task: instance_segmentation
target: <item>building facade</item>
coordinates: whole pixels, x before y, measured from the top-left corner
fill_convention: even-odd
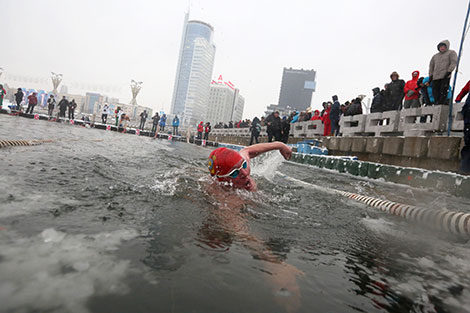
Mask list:
[[[214,125],[220,122],[227,123],[230,121],[236,122],[242,120],[245,99],[240,94],[240,90],[226,83],[213,81],[210,88],[210,94],[205,121],[207,121]]]
[[[180,116],[181,124],[188,125],[195,125],[204,119],[207,109],[210,91],[210,85],[215,55],[215,46],[212,39],[213,33],[213,27],[205,22],[199,21],[188,21],[189,12],[185,16],[183,31],[176,76],[171,107],[171,114]]]
[[[296,69],[288,68],[284,68],[283,73],[280,94],[278,105],[282,108],[290,107],[296,110],[302,111],[311,106],[312,94],[315,90],[316,86],[315,78],[317,73],[313,70]]]

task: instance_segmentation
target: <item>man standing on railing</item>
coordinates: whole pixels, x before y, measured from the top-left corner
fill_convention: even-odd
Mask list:
[[[412,72],[412,79],[406,82],[404,89],[404,97],[405,95],[404,107],[405,109],[412,108],[416,108],[420,107],[419,96],[419,90],[418,81],[420,72],[416,70]]]
[[[387,89],[385,90],[386,96],[389,102],[387,111],[401,110],[404,96],[404,91],[405,83],[403,79],[399,79],[399,74],[395,71],[390,75],[391,81],[388,85]]]
[[[462,112],[464,123],[464,141],[465,145],[462,149],[461,154],[461,168],[462,172],[466,174],[470,174],[470,96],[467,96],[466,102],[462,108]],[[462,98],[466,96],[470,91],[470,80],[464,87],[456,98],[457,103],[461,102]]]
[[[434,99],[436,105],[447,104],[446,98],[447,100],[449,86],[451,75],[457,64],[457,54],[454,50],[450,50],[450,44],[448,40],[443,40],[438,44],[437,48],[439,52],[432,57],[430,63],[429,68],[430,84],[432,81],[432,90]]]

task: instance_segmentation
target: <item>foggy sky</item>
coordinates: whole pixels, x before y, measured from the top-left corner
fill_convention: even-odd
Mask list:
[[[244,117],[249,118],[262,115],[267,105],[278,102],[283,66],[317,70],[317,90],[313,95],[312,106],[318,108],[335,93],[342,103],[364,93],[370,97],[372,87],[383,87],[392,71],[397,71],[405,81],[411,79],[411,72],[417,69],[426,76],[430,59],[437,51],[437,43],[445,38],[451,41],[451,49],[458,51],[467,5],[467,0],[409,0],[379,1],[375,0],[285,1],[223,1],[193,0],[189,7],[187,1],[47,0],[1,0],[0,5],[0,67],[5,68],[5,73],[47,77],[51,71],[63,73],[65,86],[72,81],[121,86],[122,92],[107,95],[118,97],[122,103],[129,103],[131,96],[129,85],[131,78],[145,83],[137,99],[138,103],[156,109],[170,109],[185,11],[190,7],[190,19],[200,19],[215,27],[214,41],[217,46],[213,78],[217,78],[219,74],[236,85],[246,99]],[[464,53],[460,66],[457,93],[470,78],[469,64]],[[69,88],[70,93],[86,92]],[[42,88],[53,89],[50,83]]]

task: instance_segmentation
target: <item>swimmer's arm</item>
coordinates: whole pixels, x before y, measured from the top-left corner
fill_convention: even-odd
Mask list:
[[[288,160],[291,157],[292,153],[292,149],[283,143],[281,142],[273,142],[269,143],[262,143],[249,146],[241,150],[240,153],[243,154],[247,155],[249,158],[253,158],[263,153],[274,150],[278,150],[282,154],[284,158]]]

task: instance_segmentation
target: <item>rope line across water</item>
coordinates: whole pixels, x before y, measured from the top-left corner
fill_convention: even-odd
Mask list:
[[[277,171],[278,174],[291,181],[303,184],[315,189],[330,193],[341,195],[345,197],[365,204],[378,209],[386,213],[398,216],[408,220],[432,227],[457,235],[466,236],[470,236],[470,213],[455,212],[443,209],[441,210],[435,210],[403,204],[391,201],[379,199],[339,190],[323,187],[302,181],[285,175]]]
[[[0,140],[0,148],[10,147],[19,146],[33,146],[38,145],[43,143],[47,143],[54,142],[53,140]]]

